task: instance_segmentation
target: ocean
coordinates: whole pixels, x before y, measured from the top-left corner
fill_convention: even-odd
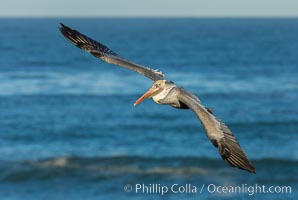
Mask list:
[[[0,199],[11,200],[70,199],[79,200],[117,199],[121,200],[142,199],[269,199],[298,199],[298,103],[298,19],[241,19],[225,18],[221,19],[197,18],[122,18],[59,18],[43,19],[0,18],[0,25],[0,192]],[[123,68],[105,63],[75,47],[64,38],[58,29],[61,22],[101,42],[125,58],[162,71],[168,79],[198,95],[204,105],[211,108],[216,116],[227,124],[258,171],[254,174],[227,165],[207,138],[201,124],[190,110],[178,110],[168,106],[157,105],[150,99],[135,107],[132,103],[153,85],[151,80]]]

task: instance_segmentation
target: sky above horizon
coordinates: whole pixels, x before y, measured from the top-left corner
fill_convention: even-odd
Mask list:
[[[1,0],[0,17],[136,17],[140,16],[147,17],[227,17],[298,17],[298,0],[182,0],[152,0],[148,1],[136,0],[68,0],[26,0],[22,1],[18,0]]]

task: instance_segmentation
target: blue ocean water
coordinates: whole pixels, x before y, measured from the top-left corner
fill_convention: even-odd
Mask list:
[[[211,193],[206,190],[202,193],[190,194],[185,192],[180,194],[169,193],[163,196],[159,193],[124,192],[124,185],[131,184],[134,190],[137,184],[158,184],[165,186],[191,184],[197,186],[212,184],[232,186],[239,185],[291,186],[291,193],[267,194],[253,194],[253,199],[297,199],[298,179],[298,103],[298,19],[107,19],[4,19],[0,20],[0,158],[0,199],[16,200],[21,199],[134,199],[197,199],[201,197],[205,199],[245,199],[252,197],[246,193]],[[122,56],[141,64],[160,69],[171,80],[199,96],[204,105],[213,109],[214,114],[228,125],[251,161],[257,169],[256,175],[230,167],[220,158],[217,151],[207,138],[201,124],[190,110],[179,110],[166,106],[158,106],[149,99],[135,108],[132,104],[151,86],[152,81],[125,69],[107,64],[95,58],[75,47],[63,38],[58,29],[60,21],[103,43]]]

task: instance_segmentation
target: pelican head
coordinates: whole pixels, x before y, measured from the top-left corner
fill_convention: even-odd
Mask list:
[[[157,95],[161,93],[165,90],[166,86],[166,80],[158,80],[156,81],[155,81],[150,89],[143,95],[137,100],[135,101],[134,106],[138,105],[139,104],[143,101],[149,98],[152,98]]]

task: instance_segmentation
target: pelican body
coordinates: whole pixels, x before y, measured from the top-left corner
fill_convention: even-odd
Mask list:
[[[64,37],[76,46],[90,53],[94,56],[108,63],[117,65],[136,72],[153,80],[154,82],[151,88],[134,103],[134,106],[151,97],[155,103],[163,105],[169,105],[175,108],[182,109],[191,109],[201,122],[206,132],[207,136],[215,147],[217,148],[221,156],[230,166],[239,168],[249,172],[256,173],[254,166],[250,162],[241,148],[238,142],[228,127],[213,115],[212,111],[203,105],[197,96],[174,84],[174,82],[167,80],[165,76],[162,72],[135,63],[125,59],[104,45],[75,30],[72,29],[61,23],[60,30]]]

